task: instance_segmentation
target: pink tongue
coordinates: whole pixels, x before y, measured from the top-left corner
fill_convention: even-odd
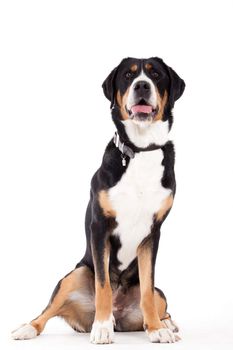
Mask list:
[[[146,113],[148,114],[152,112],[152,106],[144,105],[136,105],[132,107],[131,110],[133,114],[138,113]]]

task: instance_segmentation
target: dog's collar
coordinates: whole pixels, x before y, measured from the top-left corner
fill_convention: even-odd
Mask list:
[[[133,158],[135,157],[135,153],[150,151],[156,150],[161,148],[163,146],[159,146],[154,144],[150,145],[145,148],[141,148],[134,145],[131,147],[120,140],[120,138],[118,132],[116,131],[113,138],[113,141],[116,147],[120,150],[122,158],[122,165],[125,166],[126,166],[126,160],[125,156],[127,156],[132,159]]]

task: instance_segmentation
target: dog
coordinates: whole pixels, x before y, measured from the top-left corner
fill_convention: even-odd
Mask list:
[[[112,119],[116,127],[116,133],[106,147],[101,165],[91,180],[90,200],[87,208],[85,220],[86,240],[87,244],[84,256],[74,269],[59,281],[45,310],[35,319],[12,332],[13,339],[27,339],[34,338],[42,332],[47,321],[54,316],[61,316],[77,332],[90,332],[91,343],[102,344],[113,342],[114,331],[146,331],[151,342],[172,343],[179,340],[178,329],[167,310],[167,303],[164,293],[154,286],[154,270],[159,243],[161,226],[172,206],[176,190],[174,167],[175,155],[173,143],[167,138],[173,122],[172,110],[175,102],[183,94],[185,83],[161,58],[154,57],[146,59],[125,58],[109,75],[102,85],[104,94],[111,104]]]

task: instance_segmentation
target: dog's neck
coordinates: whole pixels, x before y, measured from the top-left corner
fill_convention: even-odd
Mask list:
[[[120,120],[113,112],[112,117],[117,129],[118,135],[119,133],[120,140],[133,149],[145,149],[153,145],[157,146],[161,146],[165,145],[168,140],[168,136],[170,128],[168,120],[162,121],[163,120],[156,121],[150,124],[145,123],[147,122],[142,122],[142,124],[137,124],[130,119],[126,120]]]
[[[127,135],[130,141],[137,147],[142,148],[146,148],[150,145],[154,144],[158,146],[163,146],[168,140],[168,131],[169,133],[168,121],[157,121],[149,125],[140,125],[136,124],[131,120],[125,120],[123,122],[125,129]]]

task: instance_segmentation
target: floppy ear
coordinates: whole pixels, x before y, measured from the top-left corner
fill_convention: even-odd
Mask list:
[[[170,83],[169,100],[171,108],[173,108],[175,101],[179,99],[182,95],[184,91],[185,87],[185,83],[183,79],[181,79],[178,75],[172,68],[165,64],[161,58],[155,57],[155,60],[160,61],[158,62],[162,63],[166,70],[170,79]]]
[[[114,68],[105,80],[102,85],[103,91],[106,98],[111,101],[110,109],[111,108],[112,108],[114,104],[115,96],[115,79],[118,67]]]
[[[178,75],[171,67],[167,66],[168,71],[170,78],[170,84],[171,82],[170,89],[170,95],[169,100],[170,98],[171,107],[173,107],[176,100],[177,100],[181,97],[183,93],[185,88],[185,84],[184,80],[179,77]]]

